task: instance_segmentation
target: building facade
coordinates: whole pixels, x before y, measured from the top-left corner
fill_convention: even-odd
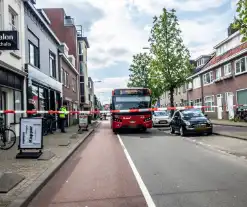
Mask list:
[[[77,30],[78,49],[79,61],[80,80],[80,99],[81,109],[84,110],[90,110],[91,108],[90,102],[89,99],[89,94],[88,77],[87,58],[87,49],[89,48],[89,44],[87,39],[88,38],[83,36],[82,27],[78,25]]]
[[[78,51],[77,32],[74,20],[71,16],[67,16],[64,9],[62,8],[45,8],[44,11],[48,17],[51,23],[50,25],[52,29],[60,41],[65,44],[68,49],[68,51],[66,56],[70,61],[76,70],[78,72],[79,72]],[[79,107],[80,95],[79,78],[78,76],[76,83],[76,85],[77,91],[76,91],[78,103],[75,107],[74,101],[73,104],[74,104],[73,109],[78,109]],[[65,96],[71,98],[69,99],[74,99],[74,91],[72,94],[73,97],[69,97],[69,93]],[[73,69],[72,72],[68,73],[68,76],[72,75],[73,76],[74,74]],[[69,78],[67,79],[72,81],[74,77],[68,77]],[[64,90],[67,91],[67,89]]]
[[[59,109],[61,105],[62,91],[62,87],[60,69],[59,52],[59,48],[61,44],[59,40],[53,32],[50,27],[50,21],[43,10],[37,10],[32,2],[28,1],[24,1],[25,15],[24,14],[25,22],[25,35],[26,61],[25,68],[28,74],[27,95],[27,108],[30,110],[55,110]]]
[[[95,108],[94,105],[95,105],[94,102],[94,83],[91,77],[89,77],[88,80],[89,96],[88,99],[89,97],[89,99],[90,108],[93,112]]]
[[[247,77],[247,42],[241,43],[242,35],[238,32],[234,32],[233,34],[229,34],[227,38],[217,45],[215,47],[215,53],[208,63],[204,66],[202,70],[192,76],[193,82],[196,82],[196,79],[200,79],[201,85],[198,85],[198,88],[190,91],[191,99],[195,100],[195,99],[200,97],[202,104],[206,106],[205,111],[209,117],[217,119],[232,119],[234,116],[236,108],[242,105],[247,104],[247,87],[246,83]]]
[[[1,38],[0,43],[0,110],[22,110],[26,109],[26,104],[24,100],[26,99],[26,92],[25,88],[26,76],[27,74],[24,69],[24,65],[25,59],[22,58],[25,57],[25,43],[24,14],[24,6],[22,0],[0,0],[0,34]],[[15,131],[17,136],[19,136],[19,121],[22,114],[5,114],[7,115],[0,114],[5,124],[10,125]],[[5,40],[5,36],[14,41],[11,42]]]
[[[73,55],[68,55],[69,49],[65,43],[62,43],[60,50],[61,51],[59,54],[60,58],[61,72],[61,79],[63,86],[63,95],[62,100],[63,98],[63,104],[67,106],[67,110],[72,111],[78,111],[79,106],[78,91],[78,84],[79,74],[75,67],[75,61],[71,61],[71,56]],[[68,122],[67,120],[68,126],[75,124],[76,122],[77,124],[77,114],[69,114],[68,117]]]

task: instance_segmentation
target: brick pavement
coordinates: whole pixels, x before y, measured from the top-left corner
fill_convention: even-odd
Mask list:
[[[67,134],[62,134],[59,132],[54,133],[56,134],[45,136],[44,139],[44,152],[50,151],[56,155],[49,160],[14,159],[18,151],[17,149],[18,141],[15,146],[9,150],[5,151],[0,151],[0,172],[8,172],[17,173],[21,175],[25,176],[25,179],[15,187],[7,193],[0,193],[0,207],[7,206],[10,202],[10,201],[15,199],[21,192],[31,184],[60,158],[67,155],[68,151],[76,145],[84,136],[85,132],[78,134],[77,138],[71,138],[71,136],[77,132],[78,126],[74,126],[67,128]],[[66,146],[58,146],[65,143],[69,141],[70,144]]]
[[[220,125],[233,126],[243,127],[247,127],[247,122],[236,122],[228,120],[216,120],[212,119],[211,122],[216,125]]]

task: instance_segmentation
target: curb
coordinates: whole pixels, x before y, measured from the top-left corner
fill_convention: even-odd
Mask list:
[[[247,141],[247,138],[240,137],[232,135],[224,134],[219,133],[215,132],[212,133],[215,135],[223,136],[231,138],[238,139],[242,140]]]
[[[30,202],[38,193],[43,187],[53,176],[61,167],[72,155],[81,145],[94,131],[98,126],[99,126],[100,122],[97,122],[94,127],[87,132],[86,133],[81,141],[76,144],[72,149],[71,148],[66,156],[67,157],[60,158],[57,163],[53,165],[49,168],[42,174],[28,187],[13,201],[6,207],[27,207]]]
[[[225,126],[238,127],[247,127],[247,126],[239,125],[228,124],[224,124],[216,123],[212,122],[213,125]]]

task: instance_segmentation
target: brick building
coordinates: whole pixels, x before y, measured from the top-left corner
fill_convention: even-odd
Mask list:
[[[67,110],[77,110],[80,108],[79,89],[79,70],[77,46],[77,32],[75,24],[74,19],[69,16],[67,16],[63,8],[46,8],[42,10],[47,16],[50,22],[50,26],[58,38],[61,42],[60,51],[60,65],[61,81],[63,84],[63,103],[67,105]],[[72,125],[75,121],[77,119],[77,115],[68,115],[68,125]]]
[[[242,36],[238,31],[232,34],[230,33],[227,38],[217,45],[215,47],[215,54],[208,63],[204,66],[202,70],[192,76],[193,82],[200,82],[200,86],[196,89],[191,90],[190,95],[191,101],[195,102],[196,99],[200,98],[203,105],[209,106],[205,110],[209,117],[213,118],[222,119],[230,119],[234,117],[235,109],[234,105],[240,104],[247,104],[247,83],[246,85],[247,77],[247,43],[241,43]],[[218,106],[216,107],[210,107],[212,106]]]

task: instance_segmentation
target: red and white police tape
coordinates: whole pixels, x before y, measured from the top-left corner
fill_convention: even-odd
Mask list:
[[[179,107],[171,107],[155,108],[137,109],[119,110],[101,111],[95,110],[97,111],[69,111],[66,113],[71,114],[92,114],[107,113],[111,112],[112,113],[130,113],[137,112],[156,111],[161,111],[174,110],[193,109],[215,108],[220,107],[218,106],[181,106]],[[29,110],[24,110],[20,111],[16,110],[2,110],[1,109],[0,114],[56,114],[65,113],[62,111],[53,111],[51,110],[47,111]],[[234,105],[233,107],[235,108],[241,106],[247,106],[247,104],[243,104],[245,105]]]

